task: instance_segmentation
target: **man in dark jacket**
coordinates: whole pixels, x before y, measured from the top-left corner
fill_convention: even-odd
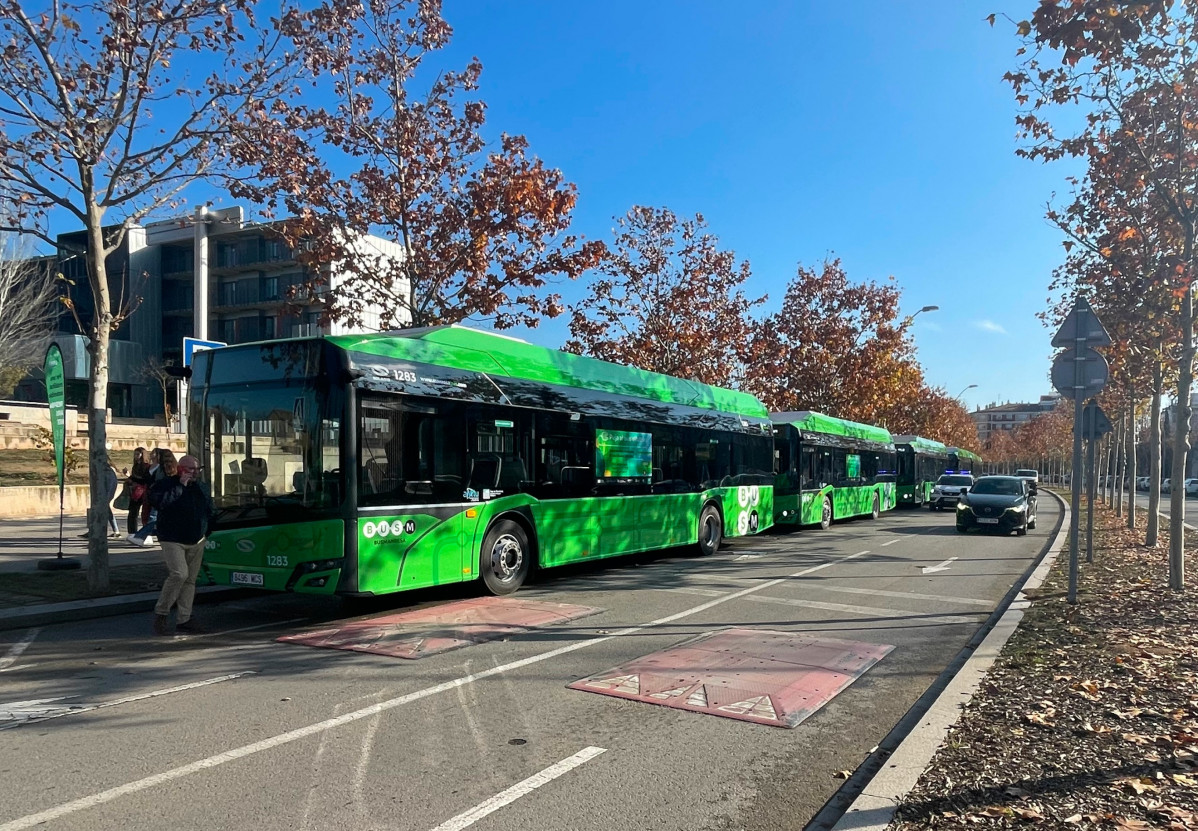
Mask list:
[[[177,605],[177,631],[193,633],[204,631],[191,617],[197,577],[201,566],[209,520],[212,513],[212,502],[206,487],[197,479],[199,464],[195,457],[186,454],[178,461],[178,474],[163,479],[152,486],[148,494],[150,502],[157,510],[157,534],[169,572],[155,607],[154,632],[161,635],[171,634],[169,614],[172,606]]]

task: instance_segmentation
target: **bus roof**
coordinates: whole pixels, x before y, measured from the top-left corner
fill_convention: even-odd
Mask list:
[[[947,451],[951,454],[956,454],[960,460],[960,458],[965,458],[973,461],[980,462],[982,461],[981,457],[974,453],[963,448],[953,447],[949,447]]]
[[[891,444],[892,440],[891,434],[884,428],[846,420],[811,411],[770,413],[770,420],[776,424],[788,424],[803,432],[819,433]]]
[[[893,437],[893,441],[896,446],[909,445],[917,452],[947,456],[949,449],[946,445],[934,440],[915,435],[897,435]]]
[[[487,375],[590,390],[602,393],[645,399],[759,419],[769,418],[766,407],[752,395],[601,360],[542,347],[511,337],[457,325],[447,325],[374,334],[328,336],[325,340],[353,354],[410,361],[482,373]]]

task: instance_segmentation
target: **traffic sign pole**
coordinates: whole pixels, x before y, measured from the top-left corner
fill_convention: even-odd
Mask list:
[[[1111,346],[1112,340],[1084,297],[1078,294],[1072,308],[1051,341],[1052,346],[1066,349],[1054,362],[1051,375],[1053,384],[1062,395],[1074,399],[1074,441],[1072,461],[1072,508],[1070,518],[1070,563],[1068,601],[1076,605],[1077,599],[1079,534],[1079,506],[1081,495],[1081,477],[1085,474],[1082,467],[1083,399],[1096,395],[1104,388],[1109,377],[1109,368],[1105,359],[1090,347]]]
[[[1097,427],[1098,415],[1098,407],[1096,402],[1092,402],[1086,409],[1089,422],[1087,428],[1088,436],[1087,469],[1088,473],[1087,484],[1088,503],[1087,507],[1086,562],[1093,563],[1093,543],[1094,513],[1093,508],[1097,495],[1096,446],[1099,436]]]
[[[1084,368],[1084,358],[1086,323],[1086,317],[1090,310],[1088,306],[1080,307],[1075,302],[1076,324],[1075,330],[1074,387],[1073,393],[1074,406],[1073,478],[1071,484],[1072,508],[1070,518],[1070,550],[1068,592],[1068,603],[1077,604],[1079,544],[1079,511],[1081,494],[1082,450],[1082,438],[1083,390],[1085,385]]]

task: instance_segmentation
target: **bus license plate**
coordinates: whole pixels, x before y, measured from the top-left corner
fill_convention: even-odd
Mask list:
[[[262,586],[264,583],[263,575],[258,573],[232,572],[231,578],[231,582],[236,585],[245,585]]]
[[[998,524],[1000,520],[996,518],[978,518],[977,521],[981,524]]]

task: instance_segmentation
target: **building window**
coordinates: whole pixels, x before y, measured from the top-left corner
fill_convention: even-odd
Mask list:
[[[279,292],[279,280],[277,276],[264,277],[262,283],[263,299],[267,301],[276,301],[280,299]]]
[[[224,319],[219,322],[219,327],[221,335],[221,340],[226,343],[236,343],[236,335],[235,320],[229,319]]]
[[[227,306],[235,305],[236,301],[236,281],[232,281],[221,284],[220,289],[221,295],[221,304]]]
[[[262,335],[263,339],[273,339],[277,337],[277,318],[273,315],[267,315],[262,318]]]

